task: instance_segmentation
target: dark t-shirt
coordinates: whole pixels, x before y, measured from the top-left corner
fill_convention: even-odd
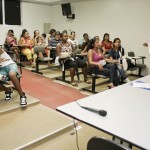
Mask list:
[[[109,52],[110,58],[111,56],[114,60],[118,60],[120,57],[120,53],[121,53],[123,57],[124,55],[124,48],[121,48],[121,50],[117,51],[116,50],[112,48]]]

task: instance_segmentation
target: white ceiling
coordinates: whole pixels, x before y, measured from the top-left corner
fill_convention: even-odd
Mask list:
[[[83,1],[89,1],[87,0],[20,0],[20,1],[33,3],[37,3],[49,5],[54,5],[64,3],[70,3],[68,2],[72,3],[70,2]]]

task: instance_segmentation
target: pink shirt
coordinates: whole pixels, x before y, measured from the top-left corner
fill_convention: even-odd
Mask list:
[[[93,54],[92,59],[94,62],[99,62],[104,59],[103,55],[101,54],[97,54],[94,50]]]
[[[106,49],[111,49],[112,47],[112,41],[110,41],[107,43],[106,44],[103,40],[101,44],[103,48],[104,47]]]
[[[12,45],[13,46],[17,45],[17,42],[15,38],[13,37],[7,36],[6,39],[8,45]]]

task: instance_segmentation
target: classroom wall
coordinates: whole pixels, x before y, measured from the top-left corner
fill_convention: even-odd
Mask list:
[[[20,36],[23,29],[27,29],[32,37],[33,37],[33,32],[36,28],[37,29],[41,32],[39,33],[43,33],[44,29],[43,28],[43,23],[50,23],[51,21],[51,19],[50,6],[46,5],[36,4],[24,2],[21,2],[21,6],[22,24],[21,26],[1,25],[0,26],[0,44],[3,44],[6,36],[6,34],[9,29],[13,29],[16,37],[19,39]]]
[[[145,62],[147,64],[150,74],[150,55],[148,52],[148,48],[143,48],[142,43],[147,41],[148,37],[150,37],[150,21],[149,17],[150,11],[150,0],[92,0],[88,1],[77,2],[71,3],[73,12],[77,16],[75,20],[68,19],[62,15],[61,5],[56,5],[51,7],[51,11],[53,12],[52,23],[52,27],[56,29],[61,31],[65,29],[69,31],[73,30],[76,31],[78,39],[81,39],[84,32],[87,32],[92,37],[95,35],[99,35],[101,39],[106,32],[110,34],[110,38],[112,41],[115,37],[119,37],[122,41],[122,44],[126,51],[135,51],[136,55],[145,55],[147,58]],[[147,74],[147,70],[145,70],[143,75]]]
[[[42,34],[43,30],[43,23],[51,23],[51,28],[55,28],[57,30],[61,31],[65,29],[69,31],[73,30],[76,31],[78,40],[82,39],[82,34],[86,32],[92,37],[96,35],[99,35],[101,39],[106,32],[110,34],[110,38],[112,41],[115,37],[119,37],[122,41],[122,44],[126,51],[126,52],[130,51],[134,51],[138,55],[143,56],[143,55],[147,57],[145,62],[149,68],[145,70],[143,75],[150,74],[150,55],[148,52],[148,48],[143,48],[142,43],[146,42],[150,35],[150,31],[149,29],[150,25],[150,21],[149,17],[150,11],[149,7],[150,5],[150,0],[91,0],[87,1],[83,1],[75,2],[71,3],[72,8],[72,12],[75,13],[76,18],[75,20],[69,19],[62,15],[61,4],[52,6],[39,4],[35,4],[24,2],[21,3],[22,9],[22,26],[14,26],[0,25],[0,44],[2,44],[5,38],[8,29],[14,29],[16,37],[19,37],[23,28],[25,28],[29,30],[31,36],[33,36],[33,30],[38,29]]]

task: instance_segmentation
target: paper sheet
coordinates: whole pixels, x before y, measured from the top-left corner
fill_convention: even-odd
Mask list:
[[[142,88],[150,88],[150,83],[143,83],[137,82],[133,82],[133,87]]]

